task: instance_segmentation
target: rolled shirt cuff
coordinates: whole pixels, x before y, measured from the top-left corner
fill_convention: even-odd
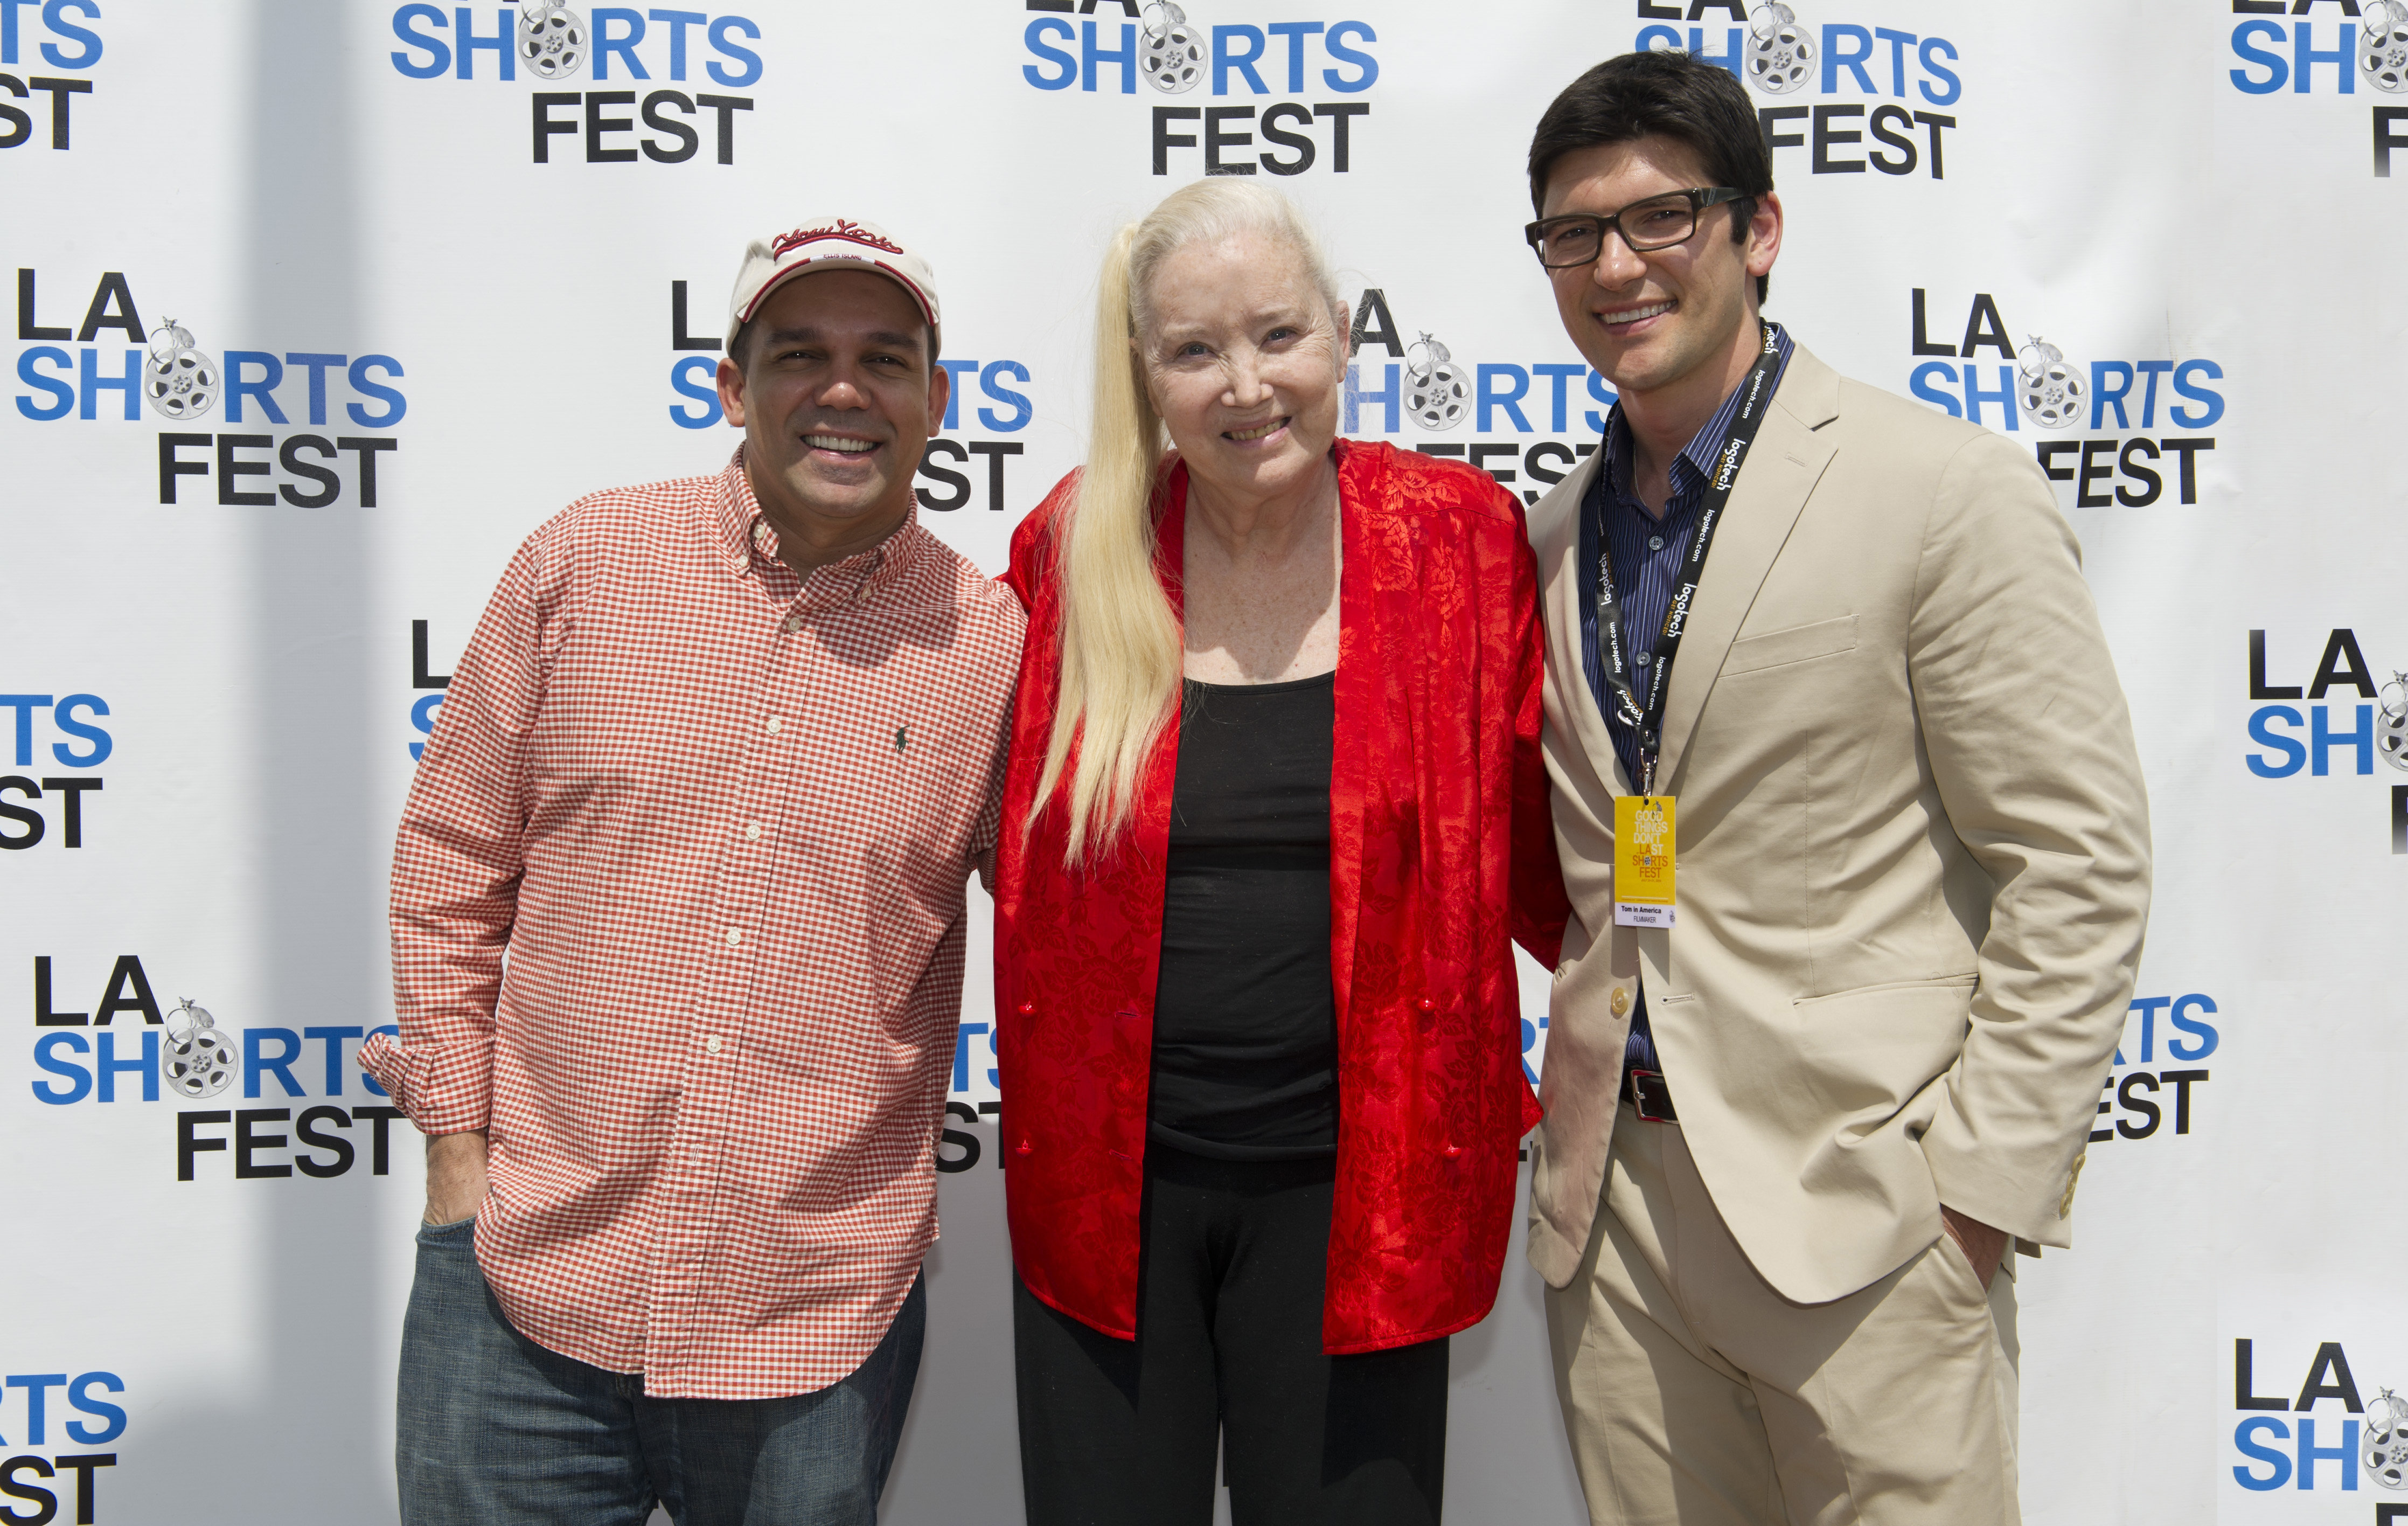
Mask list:
[[[359,1062],[423,1134],[437,1135],[487,1129],[491,1104],[491,1042],[480,1041],[444,1045],[407,1044],[387,1033],[371,1036],[359,1049]]]

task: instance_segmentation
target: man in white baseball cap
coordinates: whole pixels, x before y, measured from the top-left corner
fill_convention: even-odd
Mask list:
[[[364,1046],[362,1061],[428,1137],[428,1202],[402,1345],[396,1461],[408,1526],[641,1522],[658,1502],[683,1526],[870,1526],[910,1399],[925,1320],[920,1261],[935,1237],[934,1165],[963,983],[966,876],[991,867],[1008,719],[1024,627],[1019,603],[918,524],[911,480],[948,399],[931,268],[875,225],[831,218],[750,245],[736,283],[718,387],[743,444],[717,473],[591,495],[549,520],[519,549],[455,672],[406,804],[391,882],[398,1034]]]

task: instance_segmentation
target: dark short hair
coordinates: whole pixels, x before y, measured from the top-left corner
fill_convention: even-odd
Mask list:
[[[1528,171],[1535,215],[1543,216],[1547,177],[1562,155],[1586,148],[1659,136],[1684,143],[1698,154],[1711,181],[1746,193],[1750,199],[1733,203],[1733,239],[1743,241],[1758,198],[1773,190],[1772,166],[1753,103],[1738,79],[1727,69],[1680,50],[1627,52],[1592,67],[1561,92],[1540,119],[1529,151]],[[1759,304],[1769,295],[1769,277],[1758,277]]]

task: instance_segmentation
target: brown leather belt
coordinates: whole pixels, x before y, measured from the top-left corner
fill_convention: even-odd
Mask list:
[[[1620,1088],[1620,1100],[1632,1105],[1642,1121],[1676,1124],[1678,1118],[1665,1077],[1658,1072],[1625,1067]]]

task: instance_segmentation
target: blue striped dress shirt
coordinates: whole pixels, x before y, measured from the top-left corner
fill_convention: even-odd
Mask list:
[[[1739,403],[1737,386],[1670,465],[1670,494],[1661,520],[1650,514],[1631,489],[1632,448],[1618,402],[1608,419],[1601,466],[1583,504],[1580,525],[1581,647],[1585,676],[1634,789],[1641,773],[1637,730],[1620,720],[1605,679],[1598,626],[1598,561],[1600,543],[1606,548],[1623,616],[1623,643],[1636,668],[1631,685],[1642,698],[1647,691],[1648,671],[1709,480],[1710,468],[1725,443]],[[1642,987],[1632,1018],[1626,1057],[1627,1067],[1660,1071]],[[1794,348],[1785,329],[1776,328],[1773,387],[1776,392]]]

